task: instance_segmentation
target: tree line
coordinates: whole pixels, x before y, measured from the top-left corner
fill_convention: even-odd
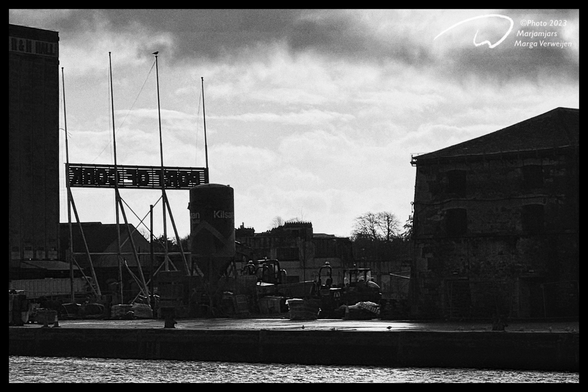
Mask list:
[[[393,213],[384,211],[375,213],[368,212],[360,216],[355,219],[350,239],[352,239],[354,258],[359,261],[389,261],[410,259],[412,250],[412,246],[410,240],[412,233],[412,215],[403,225]]]

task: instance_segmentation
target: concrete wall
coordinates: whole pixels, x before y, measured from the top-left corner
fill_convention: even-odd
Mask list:
[[[306,331],[238,330],[119,329],[83,329],[10,327],[9,332],[9,355],[109,357],[120,358],[237,361],[265,363],[301,363],[305,364],[401,366],[492,368],[579,371],[579,333],[436,332],[407,331],[399,332]]]

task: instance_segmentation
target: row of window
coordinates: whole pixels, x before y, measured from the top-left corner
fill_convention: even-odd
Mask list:
[[[15,246],[11,247],[11,260],[20,260],[21,258],[30,260],[32,259],[43,260],[47,259],[51,260],[55,260],[58,258],[58,254],[57,249],[53,247],[46,252],[44,247],[39,247],[34,250],[32,246],[28,245],[22,249],[22,255],[19,246]]]
[[[452,170],[446,172],[446,192],[454,194],[458,197],[466,197],[467,187],[466,170]],[[526,165],[522,167],[523,188],[527,190],[543,187],[544,183],[544,178],[543,167],[540,165]]]
[[[544,205],[540,204],[531,204],[529,205],[523,205],[521,213],[521,223],[523,232],[529,234],[535,234],[543,232],[544,228]],[[463,208],[454,208],[446,211],[445,227],[447,235],[456,236],[468,234],[468,226],[467,209]]]

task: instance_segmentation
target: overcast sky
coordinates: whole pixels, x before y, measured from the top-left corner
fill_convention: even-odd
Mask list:
[[[165,166],[204,166],[204,155],[201,81],[204,77],[210,182],[230,185],[235,191],[235,225],[245,224],[259,232],[272,228],[273,218],[311,220],[315,231],[349,237],[355,218],[365,212],[393,212],[402,224],[408,219],[414,194],[415,170],[410,164],[411,154],[429,152],[495,131],[558,107],[579,108],[579,10],[173,10],[9,10],[9,23],[59,31],[60,67],[64,66],[70,163],[113,163],[108,66],[112,52],[117,158],[119,165],[160,165],[154,50],[158,52],[164,158]],[[72,189],[82,221],[115,222],[113,190]],[[148,190],[123,190],[120,195],[139,217],[144,217],[161,192]],[[189,234],[188,191],[169,190],[168,194],[181,237]],[[61,175],[61,221],[67,221],[65,181]],[[156,205],[155,233],[162,233],[160,204]],[[61,134],[61,162],[65,162],[65,135]],[[128,211],[130,221],[137,226],[138,220]]]

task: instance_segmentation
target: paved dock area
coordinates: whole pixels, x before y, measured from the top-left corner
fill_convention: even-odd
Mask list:
[[[274,316],[265,318],[222,318],[176,319],[175,329],[202,330],[325,330],[374,332],[379,331],[394,331],[469,332],[485,332],[493,330],[490,322],[419,322],[375,319],[371,320],[353,320],[331,319],[303,320],[290,320],[287,316],[279,317]],[[158,319],[135,319],[133,320],[59,320],[59,326],[64,328],[137,329],[160,329],[164,327],[164,320]],[[541,321],[536,322],[526,321],[522,322],[514,321],[506,325],[505,332],[579,332],[579,321]],[[40,324],[27,324],[25,328],[39,328]]]

